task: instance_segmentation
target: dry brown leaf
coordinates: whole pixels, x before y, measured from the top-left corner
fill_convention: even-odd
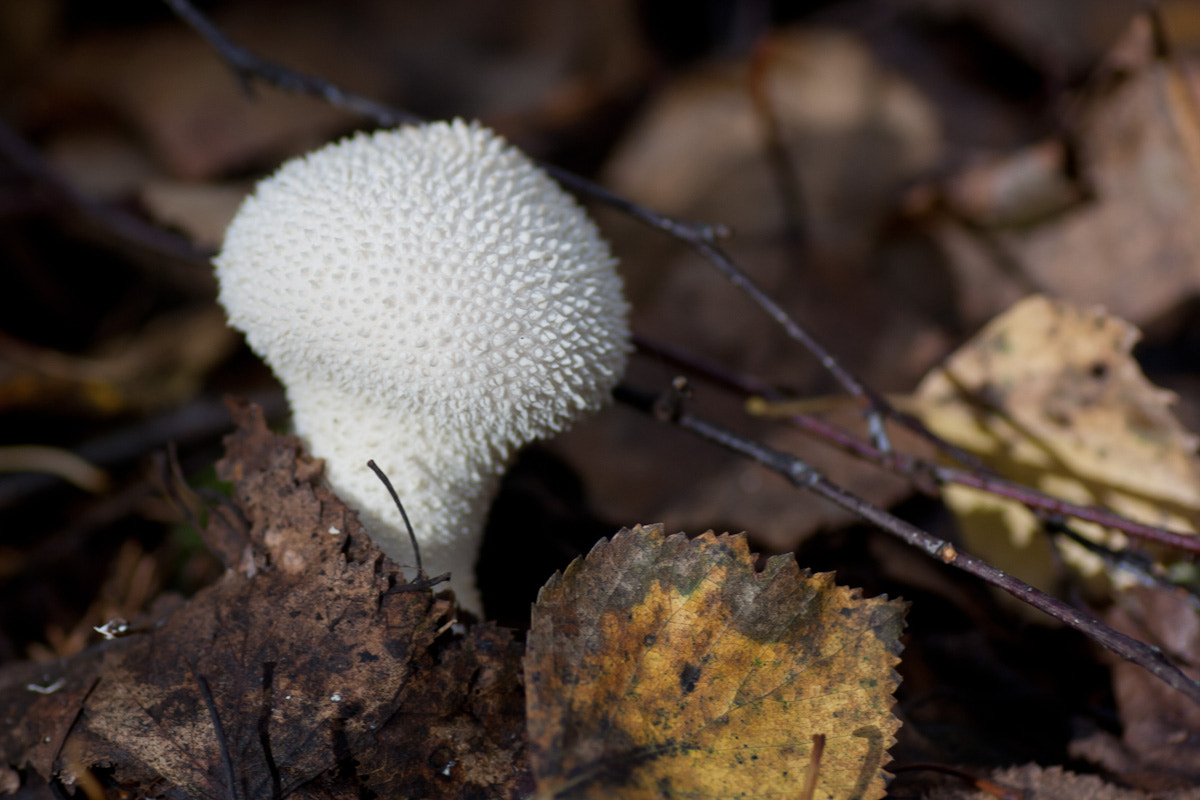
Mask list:
[[[804,196],[805,228],[826,249],[857,252],[870,245],[871,233],[893,206],[897,187],[934,164],[941,145],[936,115],[924,97],[902,78],[882,66],[858,37],[833,30],[793,28],[772,33],[769,58],[762,71],[763,91],[771,105]],[[782,230],[779,196],[764,149],[765,129],[750,95],[750,64],[745,61],[701,69],[669,85],[632,129],[607,168],[605,181],[623,194],[660,211],[733,225],[741,235],[776,234]]]
[[[899,722],[891,712],[904,604],[880,598],[862,600],[857,591],[834,585],[832,574],[800,571],[791,556],[772,557],[759,574],[743,535],[664,536],[662,526],[636,527],[604,541],[545,585],[534,610],[525,665],[531,762],[541,797],[601,798],[796,797],[805,781],[814,734],[826,736],[815,798],[882,797],[887,776],[882,768]]]
[[[941,437],[976,454],[1001,475],[1072,502],[1105,506],[1143,523],[1193,531],[1200,522],[1200,461],[1196,457],[1197,438],[1183,428],[1171,411],[1174,395],[1149,383],[1130,352],[1139,335],[1134,326],[1103,312],[1033,295],[996,319],[922,381],[913,399],[913,410]],[[948,486],[944,494],[972,550],[1038,585],[1049,586],[1052,562],[1035,516],[1021,504],[965,487]],[[1103,565],[1096,556],[1069,541],[1061,544],[1069,559],[1087,574],[1096,574]],[[1088,523],[1072,523],[1074,528],[1118,549],[1127,544],[1124,536]]]
[[[997,228],[1024,227],[1048,221],[1081,204],[1084,199],[1084,188],[1067,174],[1069,155],[1065,144],[1060,139],[1037,143],[995,162],[980,165],[957,175],[947,182],[943,188],[945,200],[959,216],[978,226]]]
[[[526,753],[524,691],[521,675],[522,642],[510,631],[489,623],[472,625],[466,635],[415,660],[411,674],[402,689],[394,723],[379,731],[375,746],[355,754],[363,783],[381,798],[397,797],[441,799],[482,797],[514,800],[531,796],[534,787]]]
[[[936,232],[956,267],[964,305],[977,308],[985,318],[997,312],[1015,285],[1106,307],[1110,312],[1141,326],[1161,316],[1200,289],[1200,97],[1200,65],[1193,55],[1158,61],[1149,55],[1153,44],[1149,20],[1138,17],[1116,48],[1143,53],[1137,71],[1085,99],[1076,122],[1078,159],[1091,200],[1024,230],[992,230],[987,241],[965,234],[965,230],[949,223]],[[1038,153],[1049,153],[1045,146],[1017,153],[1000,164],[987,164],[952,181],[951,201],[967,201],[957,210],[980,222],[1035,216],[1033,204],[1069,200],[1071,186],[1043,175],[1041,199],[1018,209],[1017,204],[1032,198],[1022,191]],[[1010,274],[1015,269],[1022,279],[1014,282]]]
[[[524,770],[519,653],[508,634],[483,625],[461,640],[446,636],[454,605],[419,586],[405,585],[398,567],[383,557],[362,532],[355,516],[320,482],[321,464],[302,453],[298,438],[270,434],[259,408],[239,409],[240,430],[227,439],[228,455],[218,468],[219,477],[234,482],[238,513],[224,508],[213,514],[205,539],[231,570],[184,606],[148,630],[95,647],[74,658],[45,665],[17,664],[0,671],[0,716],[18,723],[0,728],[2,762],[71,784],[89,782],[96,767],[105,767],[114,782],[136,794],[177,798],[282,797],[303,787],[302,797],[332,797],[386,790],[386,795],[449,798],[518,796]],[[474,766],[446,773],[426,749],[446,741],[471,749]]]

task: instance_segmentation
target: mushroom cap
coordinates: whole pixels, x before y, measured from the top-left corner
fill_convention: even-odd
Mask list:
[[[522,443],[557,432],[583,412],[601,405],[622,372],[629,348],[628,308],[609,248],[577,202],[525,156],[488,129],[459,120],[353,136],[285,164],[246,199],[227,232],[223,250],[215,261],[222,302],[231,320],[291,391],[299,384],[316,385],[460,435],[502,455]]]

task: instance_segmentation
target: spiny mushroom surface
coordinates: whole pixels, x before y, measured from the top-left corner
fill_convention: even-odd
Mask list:
[[[604,403],[624,369],[629,346],[628,310],[611,251],[581,207],[526,156],[480,125],[455,121],[354,136],[284,164],[246,199],[229,227],[216,266],[221,301],[231,321],[285,385],[296,431],[326,464],[328,481],[356,509],[382,550],[402,563],[415,563],[399,513],[366,462],[373,458],[395,484],[418,536],[427,573],[452,572],[451,584],[464,608],[479,610],[473,567],[486,515],[500,478],[517,447],[553,434]]]

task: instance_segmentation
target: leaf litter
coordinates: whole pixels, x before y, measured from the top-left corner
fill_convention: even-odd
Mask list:
[[[1027,273],[1028,282],[1056,288],[1062,293],[1074,295],[1078,292],[1093,292],[1083,299],[1103,300],[1138,323],[1150,322],[1152,317],[1162,318],[1165,307],[1195,294],[1194,259],[1180,258],[1188,253],[1190,245],[1187,223],[1192,205],[1178,201],[1192,193],[1195,174],[1186,144],[1193,137],[1187,114],[1190,110],[1187,103],[1180,103],[1180,89],[1188,90],[1187,82],[1195,80],[1190,57],[1177,54],[1167,60],[1167,67],[1142,60],[1132,64],[1116,83],[1103,85],[1097,94],[1098,103],[1085,102],[1083,123],[1075,126],[1084,130],[1081,164],[1088,171],[1094,187],[1101,189],[1098,196],[1083,199],[1091,204],[1072,209],[1072,213],[1061,217],[1043,220],[1038,230],[1001,231],[996,238],[1011,255],[1016,255],[1019,269]],[[733,515],[738,508],[763,509],[762,516],[776,520],[783,519],[777,544],[781,547],[792,547],[800,537],[785,539],[789,532],[811,529],[782,516],[791,505],[790,492],[776,503],[764,503],[764,491],[750,497],[738,496],[721,504],[709,502],[709,507],[700,505],[719,488],[757,486],[747,473],[755,471],[753,467],[739,465],[737,474],[721,475],[710,481],[682,481],[671,502],[700,520],[699,525],[709,526],[714,521],[745,520],[744,516]],[[1157,716],[1169,723],[1175,718],[1168,714],[1172,703],[1179,704],[1172,696],[1150,703],[1139,700],[1140,695],[1118,687],[1120,698],[1133,698],[1128,702],[1121,700],[1120,717],[1126,723],[1124,740],[1117,740],[1126,760],[1119,765],[1114,755],[1110,762],[1097,755],[1093,758],[1080,751],[1076,758],[1090,758],[1109,772],[1119,774],[1132,785],[1148,785],[1152,776],[1144,768],[1139,774],[1139,752],[1134,741],[1146,728],[1142,723]],[[971,294],[968,270],[954,253],[947,253],[954,270],[949,279],[923,280],[906,277],[905,283],[919,285],[925,298],[935,285],[955,285],[956,296],[951,298],[957,319],[967,321],[963,329],[971,329],[1016,298],[1007,283],[1000,292],[992,275],[983,290]],[[86,680],[58,684],[56,679],[62,675],[41,665],[24,668],[28,683],[22,684],[17,675],[23,668],[10,666],[13,687],[19,687],[22,693],[33,695],[43,690],[51,692],[44,697],[58,697],[59,706],[48,705],[44,708],[52,716],[56,714],[63,720],[80,718],[77,705],[93,686]],[[1064,4],[1059,11],[1050,5],[1027,2],[1001,6],[976,2],[956,2],[936,5],[954,9],[965,17],[985,9],[988,13],[1022,15],[1021,7],[1044,9],[1041,13],[1057,15],[1061,20],[1077,14],[1088,21],[1087,30],[1094,27],[1095,4]],[[910,326],[898,333],[870,343],[867,349],[881,362],[900,363],[900,359],[891,357],[883,345],[890,341],[902,353],[937,351],[945,346],[945,340],[918,326]],[[270,563],[262,560],[262,552],[239,540],[240,526],[225,525],[221,529],[228,545],[217,550],[230,555],[228,563],[247,573],[272,567]],[[810,284],[804,292],[817,298],[817,303],[839,316],[845,316],[844,308],[849,300],[862,302],[865,289],[861,280],[856,280],[855,285],[839,300],[827,290],[839,287],[819,286],[814,290]],[[996,114],[963,114],[960,105],[956,112],[947,116],[951,123],[961,125],[964,117],[978,120],[977,125],[1003,129],[1006,119],[997,124]],[[1179,622],[1176,632],[1190,630],[1188,620],[1195,620],[1194,610],[1186,601],[1164,616]],[[453,646],[470,652],[475,647],[443,634],[435,643],[436,658],[443,658]],[[731,349],[737,358],[763,351],[765,337],[753,337],[749,343]],[[630,463],[629,453],[622,442],[618,449],[624,457],[620,460],[623,485],[618,491],[628,491]],[[1162,734],[1166,743],[1188,740],[1187,727],[1182,726],[1170,731],[1164,725]],[[844,349],[844,343],[866,327],[856,323],[851,331],[834,328],[839,351]],[[707,319],[720,319],[726,308],[724,304],[712,303],[715,315],[699,313],[695,324],[702,332]],[[214,148],[219,156],[229,137],[217,136],[195,141],[196,145]],[[953,694],[953,677],[944,671],[937,674],[943,680],[938,690],[942,697]],[[204,97],[208,95],[190,91],[189,86],[181,86],[169,94],[183,102],[192,97]],[[959,607],[978,613],[987,613],[988,606],[974,607],[978,600],[960,597],[956,601]],[[115,51],[114,63],[125,63],[130,37],[123,37]],[[985,723],[991,744],[1004,737],[1003,724]],[[427,753],[443,772],[452,759],[448,752]],[[276,159],[280,153],[261,154],[266,148],[252,136],[247,140],[258,157]],[[888,303],[887,314],[871,312],[865,316],[886,320],[894,319],[897,312],[894,303]],[[1020,675],[1032,683],[1045,676],[1045,670],[1032,667]],[[118,652],[132,641],[132,636],[106,645],[104,651]],[[1071,26],[1039,25],[1034,28],[1040,33],[1074,30]],[[187,120],[188,115],[175,112],[160,117],[177,128],[180,119]],[[60,750],[60,740],[52,738],[43,744],[53,758]],[[293,63],[314,65],[324,73],[324,62],[301,57],[292,59]],[[1057,52],[1052,48],[1033,47],[1032,52],[1052,60]],[[68,321],[54,313],[47,316],[50,327],[61,327]],[[1188,15],[1186,4],[1167,3],[1165,10]],[[127,96],[130,101],[140,97],[159,97],[162,93],[131,91]],[[238,109],[231,106],[218,116],[223,120],[238,119]],[[1134,625],[1129,630],[1145,638],[1154,638],[1144,625]],[[1021,719],[1020,725],[1041,725],[1046,718],[1032,715],[1027,719]],[[1171,756],[1169,750],[1155,755],[1154,764],[1169,764]],[[651,247],[640,244],[630,250],[646,256],[655,255]],[[651,518],[668,518],[679,526],[680,513],[654,514]],[[889,492],[886,497],[871,495],[879,502],[892,502],[901,493]],[[635,484],[653,486],[661,481],[661,469],[656,480],[634,480]],[[158,81],[158,70],[133,70]],[[1045,789],[1048,796],[1072,796],[1063,788],[1059,791]],[[646,460],[646,477],[655,476],[655,465]],[[977,659],[967,665],[986,675],[986,671]],[[202,82],[196,81],[191,88],[212,85],[211,74]],[[426,772],[431,786],[442,785],[434,781],[446,779]],[[1155,280],[1146,280],[1146,264],[1153,266]],[[795,358],[777,362],[791,369],[795,368]],[[1151,680],[1143,673],[1127,669],[1124,675],[1140,675],[1142,680]],[[35,776],[27,775],[26,789],[38,783]],[[761,211],[761,203],[744,203],[747,209]],[[246,163],[251,156],[244,152],[237,157],[237,163]],[[644,429],[640,429],[628,438],[639,439],[644,436]],[[687,138],[679,138],[679,150],[686,150]],[[1157,740],[1147,738],[1145,752],[1149,751]],[[1153,595],[1171,594],[1167,590],[1147,590]],[[1082,269],[1081,265],[1103,264],[1103,268]],[[253,135],[265,126],[253,125],[248,129]],[[1119,685],[1123,672],[1114,669],[1115,680]],[[986,92],[978,91],[973,92],[977,99],[985,99]],[[1069,183],[1059,187],[1068,190],[1081,188]],[[94,61],[83,60],[89,71],[94,68]],[[329,125],[318,116],[316,128]],[[231,90],[232,103],[243,103]],[[40,305],[30,303],[30,308],[42,313]],[[1181,766],[1189,764],[1189,760],[1181,758],[1176,763]],[[803,316],[807,321],[813,314],[805,308]],[[304,134],[316,140],[326,134]],[[717,195],[728,194],[723,183]],[[1061,652],[1055,648],[1048,656],[1060,656]],[[706,215],[725,220],[725,214]],[[949,706],[950,715],[962,710]],[[971,245],[978,250],[980,242],[976,239]],[[984,219],[981,224],[990,225],[995,221]],[[1083,796],[1090,796],[1082,788],[1077,791]],[[209,159],[210,164],[221,163],[219,159]],[[751,213],[751,221],[759,218],[759,214]],[[452,776],[460,763],[449,769]],[[303,788],[309,791],[316,783],[311,783]],[[173,59],[180,55],[177,51],[171,51]],[[35,685],[40,691],[23,688]],[[206,52],[194,58],[208,58]],[[980,308],[972,312],[971,302]],[[1085,740],[1075,739],[1074,747]],[[877,283],[873,277],[864,283]],[[352,541],[351,546],[358,547],[360,542]],[[298,115],[289,115],[294,120],[300,120]],[[1130,219],[1140,220],[1135,224],[1128,223]],[[1022,203],[1020,211],[1029,211]],[[675,459],[681,461],[691,463],[691,459]],[[878,308],[868,302],[868,309]],[[414,669],[413,686],[418,670]],[[1128,231],[1130,236],[1116,235]],[[910,361],[921,361],[906,355]],[[940,111],[948,111],[945,103]],[[891,386],[902,385],[893,380]],[[927,94],[929,86],[921,87]],[[1052,175],[1056,180],[1065,176]],[[211,529],[210,538],[217,536]],[[497,672],[508,676],[512,672]],[[360,774],[368,771],[359,767]]]
[[[204,539],[228,568],[223,577],[165,618],[54,664],[13,664],[0,671],[0,710],[15,725],[0,734],[0,750],[10,766],[72,786],[96,785],[168,798],[339,797],[367,792],[386,797],[465,797],[602,796],[612,788],[625,797],[774,796],[799,790],[808,769],[819,769],[816,797],[882,797],[888,748],[900,723],[891,711],[905,605],[834,585],[832,573],[809,575],[789,557],[774,557],[758,572],[743,535],[664,536],[661,526],[622,531],[546,585],[525,647],[513,631],[478,622],[458,633],[452,595],[412,582],[365,537],[355,517],[321,482],[321,463],[305,454],[296,437],[270,433],[258,406],[233,403],[238,430],[228,438],[217,476],[232,483],[235,507],[211,512]],[[829,743],[813,767],[811,749],[817,735]]]
[[[473,745],[476,759],[502,764],[504,769],[483,774],[488,790],[520,779],[522,758],[510,745],[520,725],[520,689],[508,634],[484,625],[473,631],[470,658],[460,654],[461,646],[433,647],[453,617],[452,601],[405,583],[401,572],[368,542],[352,513],[320,483],[320,463],[303,454],[297,438],[269,433],[259,409],[246,405],[236,411],[241,427],[227,439],[228,451],[218,475],[233,482],[243,527],[229,536],[232,514],[212,514],[209,539],[225,563],[237,566],[150,631],[104,643],[56,666],[18,665],[4,670],[0,696],[5,718],[19,721],[0,736],[7,762],[73,784],[101,765],[116,785],[166,797],[260,797],[289,795],[324,773],[346,767],[387,737],[411,763],[353,777],[364,786],[405,792],[409,784],[434,784],[435,766],[417,757],[439,737],[426,735],[439,724],[456,721],[461,742]],[[453,789],[466,792],[484,771],[459,771]],[[493,676],[480,685],[475,677],[483,669]],[[57,689],[43,693],[25,688],[32,684]],[[426,796],[460,796],[446,791]]]

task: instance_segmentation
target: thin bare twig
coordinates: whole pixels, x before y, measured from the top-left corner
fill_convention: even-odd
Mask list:
[[[897,453],[886,454],[849,432],[810,415],[794,414],[787,417],[788,422],[858,456],[909,477],[928,475],[940,484],[955,484],[980,490],[1016,501],[1035,511],[1051,515],[1074,518],[1122,531],[1132,537],[1161,544],[1183,551],[1200,554],[1200,537],[1142,523],[1099,506],[1072,503],[990,473],[981,473],[933,463],[909,454]]]
[[[1132,537],[1154,542],[1188,552],[1200,554],[1200,537],[1142,523],[1102,507],[1072,503],[990,473],[981,473],[933,463],[909,454],[897,453],[886,454],[849,432],[810,415],[795,414],[787,416],[787,421],[798,428],[814,434],[846,451],[912,478],[926,474],[940,484],[956,484],[1013,500],[1043,514],[1074,518],[1122,531]]]
[[[382,126],[391,127],[422,122],[420,117],[357,94],[344,91],[330,81],[294,70],[261,58],[230,40],[215,24],[186,0],[163,0],[167,5],[213,47],[233,70],[247,93],[252,93],[252,80],[260,79],[283,90],[318,97],[332,106],[372,119]]]
[[[771,68],[778,59],[779,49],[775,36],[768,34],[759,39],[751,53],[746,81],[748,93],[763,133],[763,145],[784,217],[785,238],[790,248],[799,254],[807,241],[805,228],[806,206],[804,195],[798,175],[799,171],[786,146],[782,124],[769,90],[768,77]]]
[[[956,484],[1008,498],[1047,514],[1074,518],[1122,531],[1132,537],[1157,543],[1184,551],[1200,554],[1200,537],[1142,523],[1099,506],[1072,503],[991,473],[980,464],[972,470],[932,463],[916,456],[896,451],[884,453],[867,441],[842,428],[813,415],[792,413],[782,417],[786,422],[846,452],[916,481],[926,476],[941,484]],[[684,351],[639,336],[634,338],[638,349],[677,367],[712,384],[746,397],[760,397],[772,401],[785,400],[785,395],[764,381],[734,372]]]
[[[210,721],[214,729],[223,768],[229,783],[230,794],[234,800],[240,800],[237,776],[232,756],[211,688],[205,676],[197,671],[194,664],[188,660],[187,664],[189,671],[198,684],[200,694],[210,717]]]
[[[1165,657],[1159,649],[1113,629],[1091,615],[1072,607],[977,558],[957,550],[953,545],[922,530],[836,485],[806,463],[792,455],[745,438],[684,411],[678,403],[663,403],[660,395],[623,385],[615,391],[619,401],[748,458],[780,475],[797,487],[806,489],[853,513],[939,561],[964,571],[1009,594],[1083,634],[1117,655],[1140,666],[1200,705],[1200,683],[1191,679]],[[669,416],[660,412],[664,407],[674,409]]]
[[[263,58],[235,43],[218,27],[187,0],[163,0],[173,11],[209,43],[234,72],[240,83],[250,93],[253,80],[260,80],[279,89],[320,98],[334,107],[366,117],[382,127],[390,127],[425,122],[420,116],[345,90],[328,80],[301,72]],[[690,240],[697,238],[711,241],[729,235],[725,226],[679,220],[653,211],[626,199],[582,177],[554,165],[541,163],[541,167],[561,183],[576,191],[614,208],[652,227],[682,239]]]
[[[373,459],[368,461],[366,465],[373,471],[389,493],[404,522],[413,551],[419,578],[425,578],[419,544],[412,525],[406,511],[396,490],[388,477]]]

